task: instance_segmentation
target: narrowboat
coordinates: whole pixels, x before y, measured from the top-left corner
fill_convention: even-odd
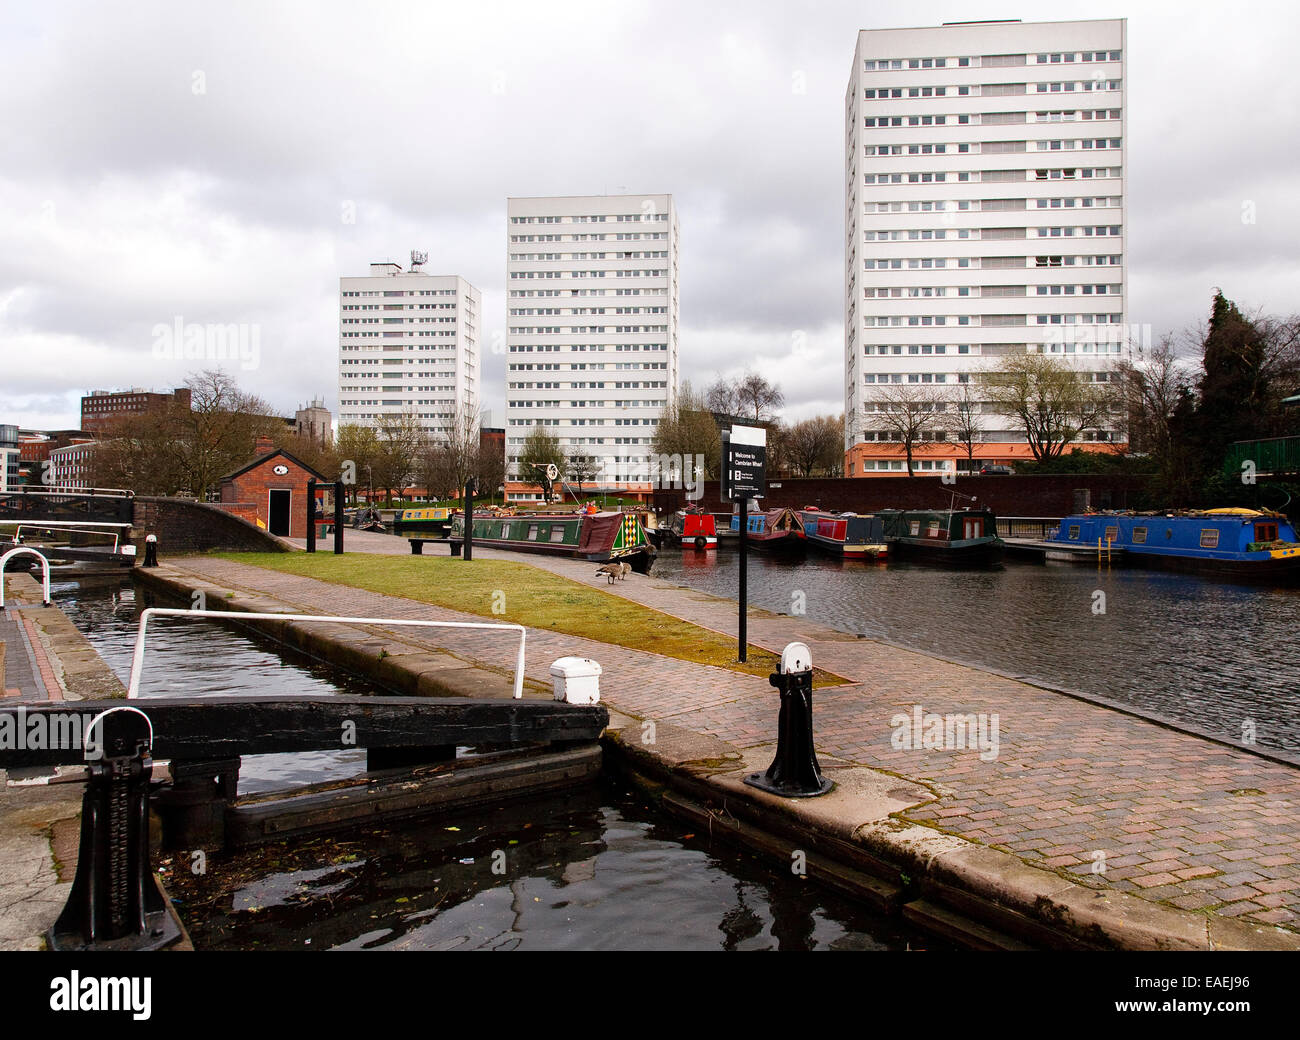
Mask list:
[[[712,514],[696,510],[678,510],[667,523],[648,533],[660,549],[666,545],[701,551],[717,549],[718,540],[715,520]]]
[[[746,537],[748,546],[758,551],[778,554],[789,554],[805,552],[806,546],[803,524],[798,513],[789,508],[779,507],[765,511],[749,513],[747,518]],[[738,512],[731,516],[731,529],[739,535],[740,518]]]
[[[473,540],[475,545],[507,550],[565,556],[601,563],[613,561],[628,562],[637,573],[649,573],[655,552],[638,515],[630,512],[609,511],[592,513],[525,513],[512,516],[473,516]],[[464,513],[453,512],[449,538],[453,555],[459,554],[464,541]]]
[[[861,515],[851,512],[835,514],[811,508],[800,511],[799,515],[804,525],[805,537],[809,546],[822,552],[845,559],[873,560],[886,558],[888,551],[882,518],[871,514]]]
[[[447,537],[451,528],[452,509],[443,507],[416,508],[400,510],[393,522],[393,533],[402,536]]]
[[[1199,574],[1214,579],[1284,585],[1300,585],[1300,547],[1293,524],[1283,514],[1240,508],[1225,508],[1199,511],[1152,513],[1123,512],[1075,514],[1063,519],[1059,528],[1049,533],[1046,541],[1064,546],[1107,544],[1124,551],[1124,559],[1133,565]]]
[[[1005,543],[997,535],[995,515],[987,508],[939,510],[883,510],[879,512],[891,556],[897,559],[943,566],[985,568],[1000,566]]]

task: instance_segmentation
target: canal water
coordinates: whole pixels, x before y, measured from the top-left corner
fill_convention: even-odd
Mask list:
[[[231,869],[212,857],[207,877],[196,879],[177,863],[166,880],[200,949],[490,950],[938,950],[950,947],[774,864],[709,837],[649,807],[638,794],[608,781],[570,794],[495,807],[470,816],[446,817],[332,839],[304,841],[241,855]]]
[[[208,696],[217,694],[316,695],[339,693],[362,696],[376,691],[374,685],[247,630],[214,622],[155,618],[149,625],[146,657],[139,692],[142,701],[151,696]],[[78,581],[51,582],[52,599],[84,635],[125,686],[129,682],[139,611],[148,606],[175,607],[189,604],[150,598],[126,579],[88,577]],[[351,777],[365,771],[365,750],[243,757],[239,782],[240,795]]]
[[[1240,742],[1252,724],[1258,746],[1300,755],[1300,590],[1259,588],[1212,582],[1192,576],[1129,568],[1011,561],[998,571],[956,571],[910,564],[846,562],[812,554],[800,562],[749,554],[749,604],[784,614],[804,610],[808,618],[845,632],[886,639],[917,650],[1027,676],[1117,702]],[[711,552],[664,550],[655,560],[653,577],[735,600],[738,586],[738,553],[729,548]]]
[[[573,792],[333,837],[298,839],[235,855],[211,854],[204,874],[195,876],[183,855],[161,862],[166,882],[199,949],[531,949],[938,950],[949,945],[791,872],[790,867],[720,842],[648,806],[641,794],[611,779]],[[160,621],[151,630],[140,700],[162,694],[201,696],[226,692],[290,694],[372,693],[373,686],[242,629],[201,621]],[[129,675],[139,609],[169,602],[144,602],[129,583],[88,580],[55,584],[53,598],[125,683]],[[365,771],[364,751],[243,758],[240,794],[345,777]]]

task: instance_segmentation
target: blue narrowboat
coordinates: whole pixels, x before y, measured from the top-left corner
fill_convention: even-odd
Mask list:
[[[1282,514],[1239,508],[1228,508],[1189,512],[1141,513],[1090,513],[1067,516],[1046,540],[1063,546],[1107,544],[1123,550],[1126,559],[1135,565],[1200,574],[1217,579],[1289,585],[1300,585],[1300,547],[1293,524]]]

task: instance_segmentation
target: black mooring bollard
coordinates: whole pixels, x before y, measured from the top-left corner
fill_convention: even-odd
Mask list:
[[[51,950],[159,950],[180,938],[181,932],[166,906],[151,869],[149,839],[149,787],[152,770],[151,750],[152,730],[148,717],[136,708],[117,707],[97,715],[83,738],[88,753],[96,746],[101,754],[88,762],[88,781],[83,797],[78,865],[68,902],[47,937]]]
[[[157,548],[157,538],[155,534],[151,533],[146,536],[145,543],[145,557],[143,567],[158,567]]]
[[[780,691],[781,699],[778,723],[778,742],[776,756],[765,773],[754,773],[745,778],[744,783],[783,797],[813,797],[828,793],[835,784],[821,775],[813,744],[812,699],[812,669],[810,652],[806,644],[795,642],[787,645],[782,655],[780,670],[770,676],[769,683]]]

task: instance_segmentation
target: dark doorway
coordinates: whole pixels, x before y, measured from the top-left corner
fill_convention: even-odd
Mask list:
[[[292,491],[273,489],[269,491],[269,530],[271,534],[287,537],[290,533]]]

